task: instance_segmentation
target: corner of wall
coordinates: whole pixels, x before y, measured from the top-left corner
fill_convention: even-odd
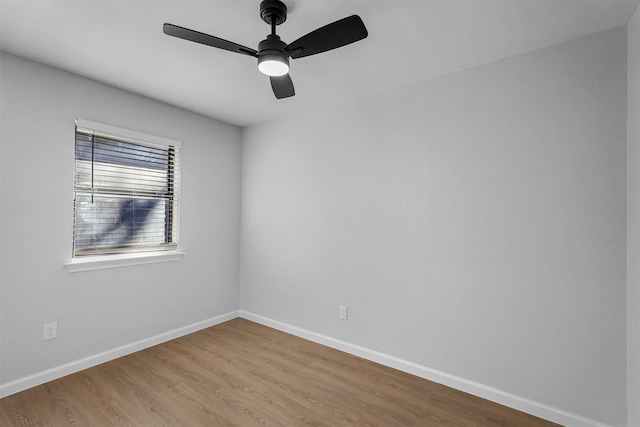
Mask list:
[[[628,141],[627,152],[627,425],[632,426],[640,425],[640,362],[640,122],[638,118],[640,114],[640,5],[638,5],[629,22],[627,28],[627,137]]]

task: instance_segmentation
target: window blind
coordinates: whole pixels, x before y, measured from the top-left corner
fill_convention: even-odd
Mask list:
[[[122,130],[119,135],[84,126],[76,121],[75,140],[74,207],[73,257],[92,255],[171,250],[177,249],[179,232],[180,143],[162,139],[162,143],[147,142],[124,134],[144,137],[144,135]]]

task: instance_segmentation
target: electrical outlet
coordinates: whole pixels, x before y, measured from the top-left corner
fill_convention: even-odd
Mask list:
[[[344,305],[340,305],[342,306],[339,306],[339,318],[343,320],[347,320],[348,318],[348,307]]]
[[[50,323],[44,324],[43,329],[43,340],[49,340],[57,338],[57,322],[54,322]]]

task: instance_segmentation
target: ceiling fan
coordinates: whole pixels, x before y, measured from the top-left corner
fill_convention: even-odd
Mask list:
[[[276,27],[286,21],[287,15],[286,5],[281,0],[263,0],[260,5],[260,15],[263,21],[271,26],[271,33],[259,43],[257,50],[207,34],[167,23],[163,24],[163,32],[168,35],[237,53],[257,58],[259,70],[270,77],[271,86],[277,99],[287,98],[295,95],[293,83],[289,74],[289,58],[296,59],[321,53],[347,45],[366,38],[368,33],[361,18],[355,14],[334,22],[317,29],[301,37],[289,44],[282,41],[275,31]]]

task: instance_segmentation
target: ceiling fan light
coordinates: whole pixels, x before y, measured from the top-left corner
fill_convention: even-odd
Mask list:
[[[258,68],[260,72],[269,76],[281,76],[287,74],[289,71],[289,63],[288,58],[277,55],[263,55],[258,60]]]

